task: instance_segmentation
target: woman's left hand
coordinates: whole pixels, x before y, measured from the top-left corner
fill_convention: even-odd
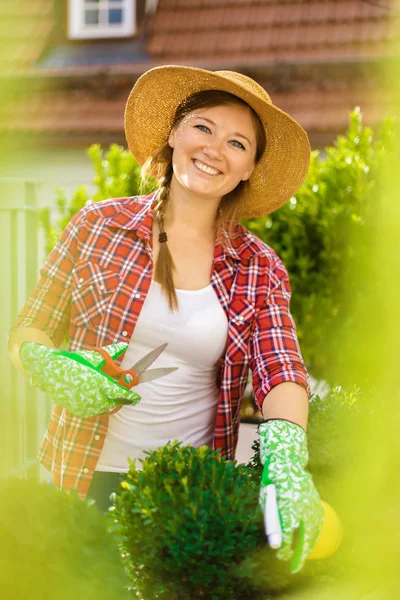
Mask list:
[[[305,469],[308,462],[307,440],[305,431],[298,425],[281,419],[276,419],[260,424],[259,429],[261,462],[264,466],[260,492],[260,505],[267,519],[266,507],[271,505],[271,499],[268,494],[276,494],[276,502],[282,534],[282,542],[277,552],[277,557],[282,560],[291,560],[290,569],[293,573],[300,571],[307,557],[312,551],[316,544],[322,528],[324,511],[319,495],[314,485],[311,475]],[[298,536],[293,549],[294,536],[297,532]]]

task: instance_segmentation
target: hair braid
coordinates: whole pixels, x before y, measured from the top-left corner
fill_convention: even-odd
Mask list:
[[[155,267],[155,278],[160,284],[167,297],[171,311],[178,309],[178,301],[174,286],[173,273],[175,266],[166,241],[161,243]],[[160,182],[160,187],[157,193],[156,202],[154,209],[155,216],[156,216],[160,233],[165,233],[165,216],[169,198],[170,185],[173,173],[172,162],[170,161],[167,165],[165,173]]]

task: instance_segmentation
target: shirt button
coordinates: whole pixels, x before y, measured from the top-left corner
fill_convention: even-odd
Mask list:
[[[88,468],[84,468],[83,471],[85,474],[88,473]]]
[[[100,438],[100,435],[95,435],[94,439],[97,440],[101,439]]]
[[[128,334],[128,332],[127,331],[123,331],[122,334],[122,336],[126,337]]]
[[[135,296],[136,299],[139,299],[140,297],[140,293],[136,293]]]
[[[104,285],[100,285],[99,288],[100,290],[104,290],[105,288],[105,286]]]
[[[83,283],[84,282],[84,278],[80,278],[79,281],[79,283]]]

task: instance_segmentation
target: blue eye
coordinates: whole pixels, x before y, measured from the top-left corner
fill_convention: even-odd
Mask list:
[[[235,147],[245,150],[245,146],[241,143],[236,140],[234,140],[231,142],[234,146],[235,144]]]
[[[211,131],[210,130],[207,126],[203,125],[196,125],[195,127],[201,130],[202,131],[207,133]]]

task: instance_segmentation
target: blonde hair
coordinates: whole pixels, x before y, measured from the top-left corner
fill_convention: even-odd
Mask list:
[[[239,104],[250,109],[255,127],[257,144],[255,162],[259,161],[265,149],[266,143],[265,131],[259,117],[249,105],[239,98],[229,93],[218,90],[206,90],[195,93],[184,100],[177,108],[171,130],[175,127],[191,112],[196,109],[213,107],[225,104]],[[172,158],[173,150],[167,143],[147,160],[142,168],[142,179],[145,180],[149,176],[154,177],[159,185],[155,199],[154,213],[158,223],[160,234],[165,233],[164,222],[169,199],[170,186],[173,173]],[[173,275],[175,267],[167,242],[162,242],[155,267],[155,279],[161,286],[167,298],[171,311],[178,310],[178,301],[175,289]],[[234,190],[223,196],[220,203],[215,224],[216,235],[219,236],[222,226],[226,227],[231,234],[237,220],[237,216],[242,198],[246,195],[248,181],[241,181]]]

